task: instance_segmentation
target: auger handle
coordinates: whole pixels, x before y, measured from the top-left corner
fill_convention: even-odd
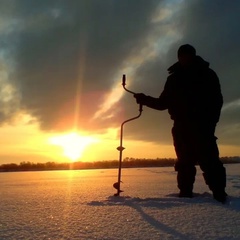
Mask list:
[[[136,95],[136,93],[130,90],[129,90],[125,87],[126,85],[126,76],[127,75],[123,74],[122,81],[122,85],[125,90],[130,93],[134,95],[135,93]],[[139,112],[141,113],[143,110],[143,105],[141,104],[139,104]]]
[[[126,76],[127,75],[123,74],[122,81],[122,85],[125,90],[130,93],[134,95],[135,94],[137,93],[134,92],[129,90],[125,87],[126,85]]]

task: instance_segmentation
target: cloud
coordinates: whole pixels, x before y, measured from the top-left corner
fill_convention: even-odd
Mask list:
[[[145,41],[145,36],[149,33],[151,16],[160,2],[154,0],[146,1],[96,1],[92,0],[80,1],[71,0],[67,1],[56,0],[48,1],[34,1],[24,0],[22,1],[11,1],[8,7],[9,11],[8,19],[15,23],[11,32],[5,38],[10,43],[7,47],[14,46],[14,52],[8,55],[14,60],[14,74],[11,82],[18,90],[21,95],[21,108],[37,118],[43,129],[47,130],[72,128],[77,125],[81,128],[91,129],[102,127],[96,120],[89,125],[89,121],[99,109],[106,94],[111,90],[115,76],[122,67],[125,60],[139,50]],[[114,124],[114,121],[109,121],[108,124]]]

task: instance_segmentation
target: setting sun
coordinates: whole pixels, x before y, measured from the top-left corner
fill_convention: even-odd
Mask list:
[[[64,135],[56,136],[49,138],[49,142],[54,145],[60,146],[63,150],[63,155],[70,159],[70,160],[75,161],[81,158],[82,155],[86,147],[92,143],[96,142],[97,141],[95,138],[87,136],[82,136],[77,133],[73,132],[73,133],[66,134]]]

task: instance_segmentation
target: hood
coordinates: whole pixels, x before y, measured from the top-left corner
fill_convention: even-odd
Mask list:
[[[196,56],[194,61],[191,67],[189,68],[192,69],[196,69],[209,68],[210,63],[204,60],[204,59],[199,56]],[[169,74],[171,74],[177,71],[179,71],[183,69],[181,66],[179,62],[174,63],[172,66],[171,65],[168,69]]]

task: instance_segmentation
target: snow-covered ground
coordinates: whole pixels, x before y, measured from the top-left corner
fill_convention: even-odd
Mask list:
[[[153,240],[178,239],[187,240],[202,239],[221,240],[240,239],[240,164],[226,165],[228,177],[227,191],[230,196],[228,202],[224,205],[213,200],[211,193],[205,185],[199,168],[194,191],[196,196],[192,199],[177,198],[176,173],[170,168],[123,169],[122,176],[124,192],[121,197],[114,197],[115,189],[111,186],[117,179],[117,170],[92,170],[70,171],[33,172],[11,173],[0,173],[0,239],[25,239],[88,239],[110,239]]]

